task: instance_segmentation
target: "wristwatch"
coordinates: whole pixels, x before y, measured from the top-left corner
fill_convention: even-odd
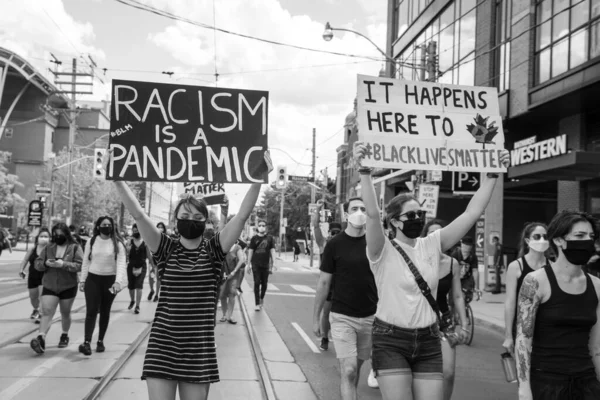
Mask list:
[[[374,168],[370,167],[361,167],[358,169],[358,173],[362,175],[370,175]]]

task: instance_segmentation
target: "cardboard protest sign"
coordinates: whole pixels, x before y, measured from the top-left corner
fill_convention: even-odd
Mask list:
[[[113,80],[109,148],[114,151],[112,159],[108,166],[107,176],[108,180],[232,183],[265,183],[268,179],[264,153],[268,147],[268,92],[133,81]]]
[[[188,182],[183,184],[184,189],[184,193],[190,193],[194,195],[201,195],[205,201],[207,205],[219,205],[224,203],[225,199],[225,189],[223,183],[198,183]]]
[[[498,102],[497,89],[490,87],[477,87],[448,85],[426,82],[417,82],[358,75],[357,114],[359,138],[367,146],[368,152],[362,165],[372,167],[402,169],[496,172],[505,172],[499,161],[500,152],[504,149],[504,136]]]

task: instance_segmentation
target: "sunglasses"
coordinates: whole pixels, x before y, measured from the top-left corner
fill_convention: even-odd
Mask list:
[[[548,238],[547,234],[533,234],[531,237],[532,240],[538,241],[542,239],[547,240]]]
[[[426,213],[427,212],[423,210],[420,210],[416,211],[409,211],[396,217],[395,219],[399,219],[400,217],[405,216],[407,220],[414,220],[417,218],[421,219],[421,220],[425,219]]]
[[[335,231],[330,231],[331,235],[334,236],[340,233],[340,231],[338,230],[333,230]]]

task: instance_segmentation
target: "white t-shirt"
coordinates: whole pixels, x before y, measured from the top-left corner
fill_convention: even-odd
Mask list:
[[[437,322],[437,316],[421,292],[412,273],[404,259],[387,238],[384,247],[378,260],[369,260],[376,282],[379,300],[377,308],[376,317],[385,322],[403,328],[425,328]],[[396,241],[405,251],[419,271],[429,286],[435,299],[436,296],[439,278],[439,266],[441,255],[440,230],[438,230],[423,238],[418,238],[414,248],[397,240]]]

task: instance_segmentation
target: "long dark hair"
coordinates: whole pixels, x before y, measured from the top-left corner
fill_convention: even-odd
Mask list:
[[[50,238],[48,239],[52,240],[52,235],[48,228],[46,227],[41,227],[35,239],[35,243],[34,241],[35,246],[37,246],[39,237],[42,233],[48,233],[48,234]]]
[[[394,232],[394,237],[396,234],[396,229],[391,222],[392,219],[397,219],[402,212],[404,205],[408,202],[412,201],[417,199],[409,192],[405,192],[400,194],[396,196],[387,204],[385,208],[386,214],[386,222],[389,228]]]
[[[165,224],[162,222],[158,222],[156,226],[157,228],[161,228],[162,226],[163,232],[163,233],[167,234],[167,230]]]
[[[182,206],[185,210],[190,211],[192,207],[202,213],[208,222],[209,216],[208,208],[205,200],[196,198],[197,197],[189,196],[188,197],[181,199],[175,208],[173,215],[174,221],[177,221],[178,212]]]
[[[579,222],[586,222],[590,223],[595,237],[598,237],[598,220],[593,217],[589,214],[584,212],[573,210],[563,210],[555,215],[552,219],[547,229],[548,239],[550,243],[550,247],[556,256],[558,257],[559,254],[557,246],[552,239],[562,238],[571,232],[574,225]]]
[[[529,247],[526,242],[525,239],[529,238],[534,230],[538,227],[542,227],[547,231],[548,229],[545,223],[538,222],[530,222],[526,223],[521,233],[520,237],[518,257],[519,259],[529,252]]]
[[[93,235],[90,241],[90,249],[88,259],[91,260],[93,246],[97,238],[100,234],[100,225],[104,220],[108,219],[112,225],[113,231],[110,236],[112,240],[114,249],[114,256],[116,261],[119,250],[119,243],[125,246],[119,232],[115,225],[113,218],[109,216],[100,216],[96,221],[93,228]]]
[[[65,236],[67,241],[65,242],[68,244],[75,244],[77,243],[73,237],[68,227],[65,223],[61,222],[59,222],[52,227],[51,236],[51,242],[54,243],[54,234],[56,230],[61,230]],[[37,242],[37,237],[36,240]]]

